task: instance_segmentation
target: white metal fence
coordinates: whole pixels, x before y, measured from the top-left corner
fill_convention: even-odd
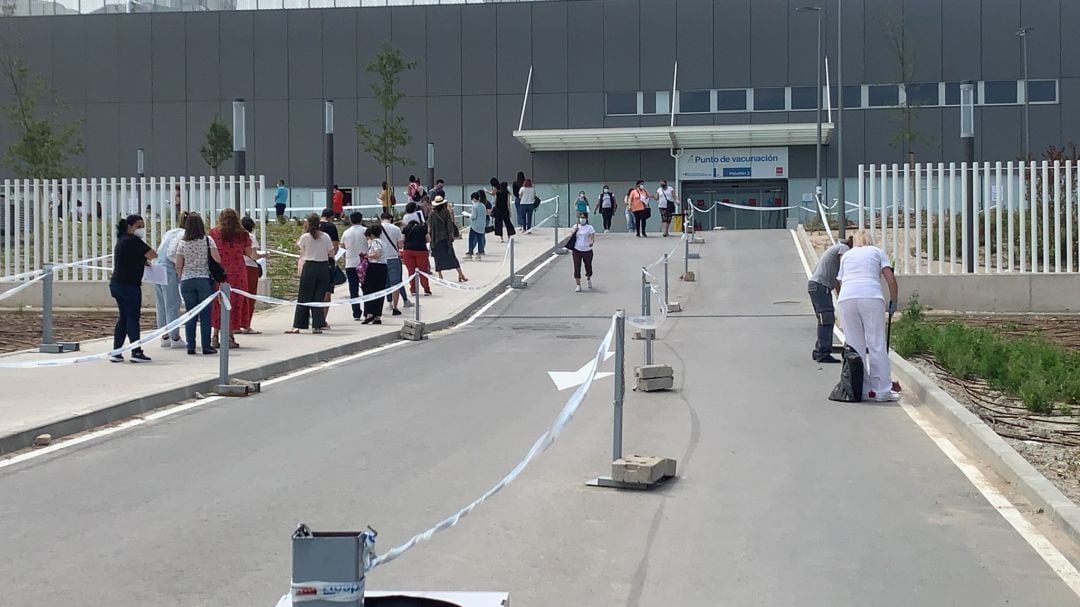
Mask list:
[[[1080,231],[1077,187],[1080,183],[1080,162],[990,162],[967,164],[860,165],[857,212],[859,229],[869,229],[879,245],[889,254],[898,272],[921,274],[962,273],[967,266],[968,176],[972,178],[975,268],[978,273],[1022,272],[1055,273],[1080,271],[1078,238]]]
[[[0,188],[2,215],[0,219],[0,275],[10,277],[42,268],[45,263],[61,264],[110,254],[116,241],[116,226],[119,219],[133,213],[142,214],[146,223],[148,243],[156,248],[163,233],[176,225],[180,211],[194,211],[204,216],[209,228],[215,224],[218,213],[225,208],[235,208],[239,202],[241,216],[250,215],[257,221],[256,233],[262,243],[266,242],[266,213],[258,212],[265,207],[264,176],[238,176],[204,177],[87,178],[54,180],[5,180]],[[64,268],[57,272],[56,280],[109,280],[109,272],[101,263],[91,267]]]

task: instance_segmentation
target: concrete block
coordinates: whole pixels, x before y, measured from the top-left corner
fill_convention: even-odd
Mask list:
[[[680,280],[687,282],[692,282],[696,281],[696,276],[693,271],[689,271],[680,276]]]
[[[634,484],[654,484],[664,478],[676,476],[676,463],[675,459],[633,455],[616,460],[612,464],[612,480],[623,483]]]
[[[659,377],[649,379],[637,378],[636,390],[642,392],[649,392],[667,390],[673,389],[674,384],[674,377]]]
[[[691,239],[691,244],[705,244],[705,240],[703,237],[699,236],[693,236]]]
[[[511,288],[518,289],[522,289],[527,288],[528,284],[525,280],[523,275],[519,274],[515,274],[510,284]]]
[[[42,447],[47,446],[51,443],[52,439],[52,435],[47,433],[38,435],[34,438],[33,442],[33,446],[38,447]]]
[[[400,333],[401,338],[405,340],[416,341],[420,341],[426,338],[427,334],[426,325],[422,322],[418,322],[414,320],[405,320]]]
[[[634,374],[635,378],[650,379],[664,377],[673,377],[674,374],[671,365],[655,365],[645,365],[635,367]]]
[[[668,302],[667,304],[669,313],[675,313],[682,312],[681,304],[678,302]]]

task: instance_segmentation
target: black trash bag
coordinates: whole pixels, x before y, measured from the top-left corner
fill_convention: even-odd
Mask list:
[[[845,345],[842,357],[842,366],[840,380],[829,396],[829,400],[841,402],[861,402],[863,393],[864,363],[862,356],[851,346]]]

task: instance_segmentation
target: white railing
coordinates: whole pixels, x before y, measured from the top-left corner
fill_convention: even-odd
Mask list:
[[[88,178],[53,180],[4,180],[0,187],[2,214],[0,218],[0,276],[13,276],[42,269],[45,263],[63,264],[83,259],[97,258],[111,253],[116,239],[116,225],[119,219],[133,213],[141,214],[146,221],[147,243],[156,248],[164,231],[177,226],[178,210],[198,212],[205,217],[208,229],[216,223],[218,213],[225,208],[235,208],[238,198],[242,216],[251,215],[256,221],[260,242],[266,243],[266,213],[257,212],[264,207],[264,176]],[[109,269],[101,266],[65,268],[56,273],[56,280],[109,280]]]
[[[922,274],[963,273],[967,267],[968,177],[972,178],[972,197],[975,271],[981,273],[1024,272],[1055,273],[1080,271],[1078,237],[1080,164],[1071,161],[1005,162],[976,162],[971,169],[966,163],[860,165],[857,212],[859,229],[867,228],[893,261],[899,273]]]

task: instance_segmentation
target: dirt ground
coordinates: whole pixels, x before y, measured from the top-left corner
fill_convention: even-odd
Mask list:
[[[113,331],[117,317],[115,311],[81,311],[77,312],[57,311],[54,315],[54,335],[58,341],[82,341],[110,336]],[[6,311],[0,313],[0,354],[39,346],[41,339],[41,313],[37,311]],[[144,330],[155,328],[154,313],[144,311],[142,315],[142,326]]]

